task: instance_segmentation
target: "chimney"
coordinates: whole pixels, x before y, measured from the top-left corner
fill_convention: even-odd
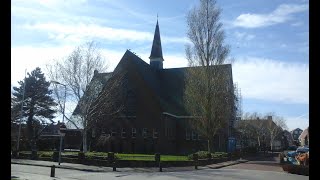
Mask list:
[[[98,70],[94,70],[94,75],[98,74]]]
[[[267,116],[267,120],[271,120],[272,122],[272,116]]]

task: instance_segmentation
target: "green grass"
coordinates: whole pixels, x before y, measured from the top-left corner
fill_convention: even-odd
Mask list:
[[[155,161],[155,155],[153,154],[129,154],[119,153],[115,153],[115,155],[116,159],[121,160],[128,160],[137,161],[141,160],[142,161]],[[190,161],[187,156],[166,155],[165,155],[161,155],[161,161]],[[91,159],[95,156],[104,156],[106,159],[108,154],[107,152],[88,152],[85,154],[86,158]],[[52,157],[53,153],[52,151],[38,151],[39,158],[40,157]],[[63,152],[62,155],[78,155],[78,152]],[[23,151],[23,153],[31,154],[30,153],[32,152],[28,151]],[[222,153],[217,153],[217,156],[221,154],[224,154]],[[212,155],[215,156],[216,154]]]
[[[181,156],[167,155],[162,155],[161,157],[161,161],[190,161],[187,156]]]
[[[53,153],[54,152],[46,151],[39,151],[38,153],[39,157],[52,157]]]

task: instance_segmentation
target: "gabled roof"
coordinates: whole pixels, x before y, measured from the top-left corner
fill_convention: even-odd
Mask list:
[[[308,130],[308,128],[306,129],[302,132],[298,138],[299,139],[303,139],[307,137],[309,133]]]
[[[295,129],[289,132],[291,132],[291,133],[295,131],[304,131],[302,129],[298,128]]]
[[[153,68],[139,57],[133,53],[129,50],[127,50],[114,70],[113,75],[123,72],[124,68],[128,68],[129,71],[137,73],[139,77],[144,81],[144,88],[149,89],[153,97],[155,98],[154,101],[158,101],[161,107],[161,111],[170,113],[179,116],[188,115],[185,110],[183,100],[185,80],[185,75],[188,69],[189,68],[198,68],[195,67],[174,68],[158,70]],[[231,81],[232,79],[232,75],[231,64],[225,64],[223,65],[218,65],[218,69],[224,71],[231,74]],[[102,75],[99,72],[99,76],[95,76],[92,80],[93,81],[100,76],[105,78],[106,81],[98,80],[105,85],[108,80],[109,74]],[[90,83],[89,87],[95,84],[94,83]]]
[[[87,87],[85,92],[83,96],[78,103],[75,109],[72,114],[72,115],[76,115],[80,113],[80,109],[79,104],[80,104],[79,102],[85,101],[84,98],[85,100],[87,96],[97,96],[101,91],[103,87],[107,82],[111,76],[113,74],[111,73],[95,73],[92,79]]]

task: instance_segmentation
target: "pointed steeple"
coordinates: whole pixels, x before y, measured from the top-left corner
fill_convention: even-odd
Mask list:
[[[161,61],[164,61],[163,57],[161,44],[160,33],[158,21],[158,19],[157,18],[157,22],[155,30],[153,42],[152,47],[151,53],[149,58],[150,60],[150,66],[154,67],[158,69],[163,69],[163,62]]]

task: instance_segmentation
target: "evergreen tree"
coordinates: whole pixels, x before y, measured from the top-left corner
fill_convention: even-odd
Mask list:
[[[18,81],[20,87],[13,87],[14,92],[13,93],[13,97],[15,102],[14,106],[22,107],[21,106],[24,91],[24,102],[22,114],[22,117],[27,119],[27,125],[28,139],[32,150],[34,150],[36,147],[37,130],[39,129],[40,125],[44,123],[48,120],[52,122],[52,120],[55,116],[56,110],[53,108],[57,105],[51,96],[53,90],[49,90],[50,82],[46,81],[45,77],[40,68],[38,67],[30,73],[27,74],[25,81]],[[25,82],[25,93],[23,87]]]

